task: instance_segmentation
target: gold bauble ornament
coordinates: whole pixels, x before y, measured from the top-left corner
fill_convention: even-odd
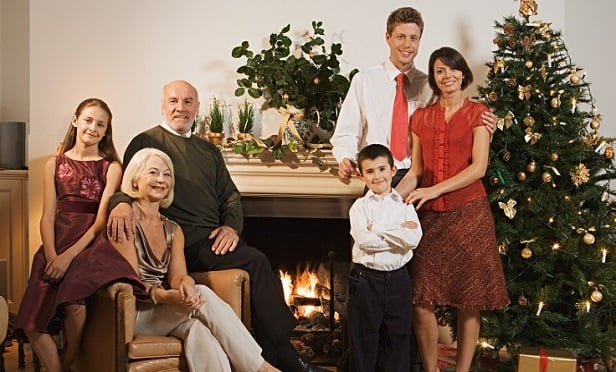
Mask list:
[[[604,155],[606,159],[611,160],[614,158],[614,148],[611,146],[607,146],[605,149]]]
[[[523,123],[526,127],[530,127],[534,126],[535,122],[535,121],[534,117],[529,114],[528,114],[524,117],[523,122]]]
[[[537,164],[533,159],[527,166],[526,170],[531,173],[535,172],[537,167]]]
[[[558,153],[555,153],[555,152],[551,154],[551,160],[555,162],[556,161],[560,158],[559,157]]]
[[[550,102],[551,107],[553,108],[557,108],[561,106],[561,100],[557,97],[553,97]]]
[[[313,81],[313,82],[315,85],[319,85],[320,83],[320,79],[317,77],[315,77]]]
[[[542,180],[547,183],[550,183],[552,180],[552,175],[548,172],[544,172],[542,175]]]
[[[524,181],[528,178],[527,177],[526,173],[521,171],[522,172],[518,172],[518,180],[520,181]]]
[[[583,242],[588,245],[590,245],[594,244],[595,240],[595,236],[592,234],[588,232],[586,232],[583,237]]]
[[[533,253],[531,249],[527,247],[526,247],[521,250],[521,255],[524,259],[528,259],[533,256],[532,255]]]
[[[590,127],[595,130],[599,129],[601,124],[601,122],[600,120],[596,115],[592,120],[590,124]]]
[[[497,177],[491,177],[490,179],[490,183],[491,185],[495,185],[499,184],[499,178]]]
[[[590,297],[593,302],[597,303],[601,301],[603,297],[602,293],[599,290],[595,288]]]
[[[525,67],[529,68],[529,69],[533,67],[533,62],[531,60],[527,60],[526,62],[525,60]]]
[[[438,318],[438,325],[442,326],[443,327],[447,325],[448,323],[447,318],[444,316],[442,316]]]
[[[581,80],[578,74],[577,75],[577,70],[576,68],[572,68],[571,70],[571,74],[570,79],[571,83],[576,84],[578,84],[580,81]]]
[[[282,97],[284,101],[288,101],[289,97],[289,95],[285,93],[285,94],[282,95]]]

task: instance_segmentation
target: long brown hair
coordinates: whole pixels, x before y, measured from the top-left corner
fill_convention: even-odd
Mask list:
[[[109,117],[109,120],[104,137],[98,144],[99,151],[104,159],[112,161],[118,161],[121,165],[121,160],[114,146],[112,138],[112,114],[110,108],[103,100],[96,98],[88,98],[81,102],[76,109],[73,117],[77,119],[84,109],[88,107],[95,106],[99,107],[107,113]],[[63,141],[58,150],[58,154],[62,154],[73,148],[76,142],[76,127],[72,125],[72,119]]]

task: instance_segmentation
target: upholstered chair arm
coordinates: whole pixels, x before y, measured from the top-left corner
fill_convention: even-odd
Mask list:
[[[194,272],[189,274],[194,278],[196,283],[206,285],[212,289],[221,299],[228,303],[247,328],[250,330],[250,291],[249,274],[245,270],[239,269],[228,269],[224,270],[203,272]]]

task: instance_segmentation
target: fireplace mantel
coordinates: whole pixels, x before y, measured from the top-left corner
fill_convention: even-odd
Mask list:
[[[244,156],[225,149],[223,155],[231,176],[242,195],[245,217],[284,217],[307,218],[347,218],[349,208],[353,201],[363,193],[364,184],[355,177],[346,183],[337,176],[337,163],[330,150],[302,151],[295,153],[287,152],[282,160],[274,160],[270,152],[263,152],[255,156]],[[316,164],[321,162],[321,168]]]

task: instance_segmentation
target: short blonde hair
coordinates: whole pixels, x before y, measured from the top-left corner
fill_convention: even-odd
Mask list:
[[[174,197],[174,185],[175,183],[173,163],[168,155],[162,151],[154,148],[144,148],[136,152],[126,167],[122,180],[121,187],[121,191],[134,199],[138,198],[139,196],[138,190],[134,187],[134,183],[144,170],[146,161],[153,156],[159,157],[169,169],[171,174],[171,183],[169,192],[166,197],[160,201],[160,205],[162,208],[166,208],[171,205]]]

